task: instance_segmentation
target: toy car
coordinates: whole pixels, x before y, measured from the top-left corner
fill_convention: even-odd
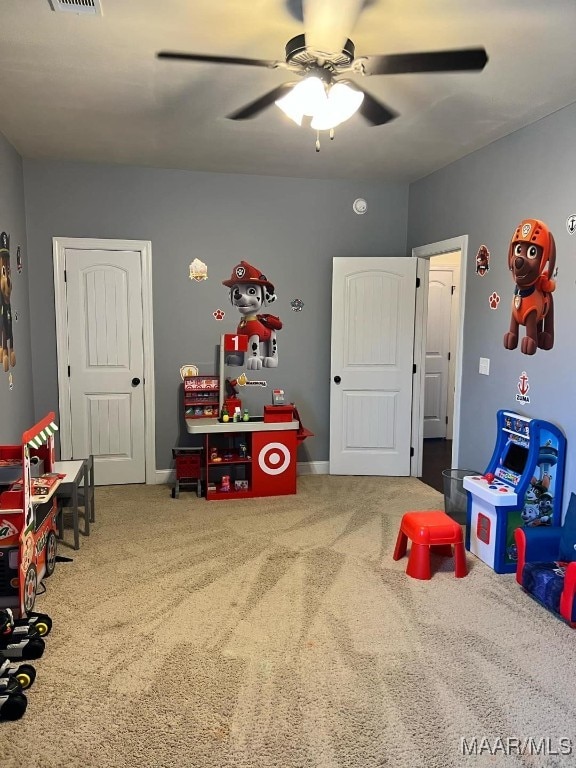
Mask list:
[[[16,617],[25,618],[33,609],[38,587],[42,580],[53,573],[55,568],[57,548],[57,514],[56,492],[62,477],[52,472],[54,461],[54,443],[53,434],[57,428],[52,411],[31,429],[23,433],[21,445],[0,445],[0,458],[4,461],[15,462],[20,475],[6,490],[0,489],[0,560],[2,565],[0,583],[0,608],[10,608]],[[33,461],[41,462],[45,472],[39,477],[32,477]]]
[[[22,687],[16,678],[12,678],[4,688],[0,688],[0,720],[15,720],[21,718],[25,712],[27,707],[27,698],[22,692]]]
[[[49,615],[43,613],[31,612],[24,618],[15,619],[12,610],[8,609],[0,609],[0,638],[9,636],[20,637],[27,636],[32,628],[42,637],[48,635],[52,628],[52,621]]]
[[[30,660],[39,658],[43,655],[45,648],[45,642],[42,636],[48,634],[52,627],[52,622],[48,614],[34,613],[24,619],[14,619],[11,609],[0,609],[0,659],[21,659]]]
[[[17,680],[23,690],[28,689],[34,682],[36,678],[36,670],[31,664],[14,664],[8,658],[3,661],[0,661],[0,691],[2,691],[7,687],[8,681],[14,678]]]

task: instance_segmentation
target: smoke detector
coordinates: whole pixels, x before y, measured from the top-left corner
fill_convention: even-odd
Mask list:
[[[101,0],[49,0],[52,10],[56,12],[69,12],[84,15],[102,16],[103,14],[101,4]]]

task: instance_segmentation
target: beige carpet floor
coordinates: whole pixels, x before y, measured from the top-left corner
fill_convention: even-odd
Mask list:
[[[78,552],[60,547],[74,562],[58,563],[35,607],[52,615],[54,626],[44,656],[36,662],[37,682],[28,692],[29,708],[21,721],[0,723],[0,767],[7,768],[437,768],[533,766],[543,768],[575,764],[562,737],[576,742],[576,633],[532,601],[510,576],[498,575],[468,553],[469,576],[455,580],[452,560],[433,559],[437,570],[429,582],[406,577],[405,562],[391,560],[400,516],[407,510],[442,508],[442,495],[414,478],[299,477],[297,496],[209,503],[189,492],[172,501],[167,485],[97,488],[97,521]],[[528,739],[528,755],[520,756],[512,739]]]

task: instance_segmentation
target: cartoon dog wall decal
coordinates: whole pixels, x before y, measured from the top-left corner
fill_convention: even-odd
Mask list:
[[[246,369],[255,370],[265,367],[272,368],[278,367],[278,352],[276,331],[282,329],[282,323],[279,318],[268,314],[257,314],[260,308],[274,302],[276,298],[273,284],[257,269],[243,260],[232,269],[231,279],[222,282],[230,289],[230,302],[239,312],[242,318],[237,327],[237,334],[248,336],[248,350],[246,354]],[[228,365],[244,365],[244,353],[228,355],[226,361]]]
[[[489,270],[490,253],[485,245],[481,245],[477,253],[476,258],[476,273],[480,276],[484,277]]]
[[[525,326],[526,332],[521,344],[521,352],[528,355],[534,355],[538,348],[549,351],[554,346],[554,311],[552,294],[556,286],[553,276],[555,268],[556,256],[555,241],[547,226],[540,220],[525,218],[517,228],[510,242],[508,254],[508,263],[515,285],[509,330],[504,336],[504,348],[511,350],[517,348],[519,337],[519,326]]]
[[[0,237],[0,352],[5,373],[12,367],[16,366],[16,359],[13,342],[11,298],[12,287],[10,263],[10,239],[6,232],[1,232]]]

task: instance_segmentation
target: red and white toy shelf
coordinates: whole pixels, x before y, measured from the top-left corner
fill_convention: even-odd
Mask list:
[[[291,417],[285,422],[266,422],[259,420],[223,423],[216,418],[187,421],[188,433],[204,435],[205,477],[206,499],[216,500],[292,494],[296,493],[296,457],[298,422]]]
[[[44,418],[23,434],[21,445],[0,445],[0,608],[11,608],[18,619],[24,617],[33,609],[38,587],[43,577],[51,575],[55,568],[57,544],[57,515],[58,511],[55,493],[61,481],[61,476],[52,472],[55,460],[53,434],[58,428],[55,422],[55,414],[51,412]],[[34,469],[40,470],[34,477]]]
[[[311,432],[303,427],[297,411],[293,404],[264,406],[264,416],[233,421],[232,416],[235,404],[241,411],[241,401],[235,396],[225,397],[226,386],[224,352],[235,337],[229,340],[224,335],[221,340],[220,372],[218,377],[212,376],[197,377],[202,380],[218,383],[218,387],[209,387],[219,395],[218,410],[211,419],[194,412],[191,405],[186,407],[186,389],[185,394],[185,410],[187,431],[191,434],[203,436],[204,478],[205,495],[207,500],[219,500],[296,494],[297,447]],[[217,415],[222,413],[224,408],[229,415],[227,422]],[[247,380],[244,373],[237,381]]]

